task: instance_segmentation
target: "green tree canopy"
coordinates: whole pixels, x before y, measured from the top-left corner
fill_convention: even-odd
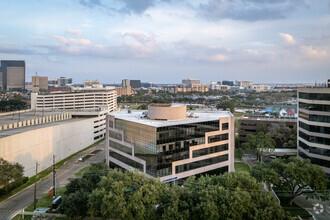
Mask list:
[[[277,159],[273,160],[269,163],[260,163],[255,166],[251,171],[252,176],[256,178],[257,180],[265,182],[269,185],[273,185],[276,190],[283,193],[278,196],[289,198],[290,205],[292,205],[293,199],[299,195],[303,195],[307,198],[312,198],[325,200],[329,199],[329,192],[327,189],[328,180],[326,179],[324,171],[318,166],[310,163],[308,159],[301,160],[296,157],[292,157],[288,159]]]
[[[7,161],[2,158],[0,158],[0,188],[7,186],[10,183],[23,177],[24,172],[24,168],[21,164],[17,163],[11,163]]]
[[[258,131],[257,135],[248,134],[247,136],[247,140],[246,142],[242,144],[242,148],[246,150],[252,150],[258,154],[259,163],[261,161],[262,157],[262,156],[265,152],[269,152],[274,151],[275,147],[275,142],[270,136],[270,135],[262,131]]]

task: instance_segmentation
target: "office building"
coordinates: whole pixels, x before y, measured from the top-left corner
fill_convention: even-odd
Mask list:
[[[141,87],[141,80],[135,80],[123,79],[122,82],[122,88],[126,88],[127,86],[131,86],[131,88],[136,89],[142,88]]]
[[[264,85],[258,84],[260,85],[252,85],[252,89],[256,91],[257,92],[261,92],[268,91],[272,88],[268,85]]]
[[[73,83],[73,82],[72,78],[63,77],[59,77],[61,78],[57,79],[57,84],[59,87],[63,87],[72,85]]]
[[[32,76],[32,92],[47,91],[48,91],[48,77],[46,76],[39,76],[35,75],[37,76]]]
[[[99,80],[84,80],[84,85],[85,89],[87,87],[94,87],[92,86],[96,87],[95,86],[97,87],[99,84]]]
[[[117,92],[117,96],[128,95],[132,95],[132,90],[131,86],[127,86],[123,88],[115,88],[116,92]]]
[[[234,86],[234,81],[223,80],[222,82],[221,80],[221,85]]]
[[[170,182],[184,179],[192,175],[228,172],[234,171],[234,116],[229,112],[209,112],[187,113],[186,109],[186,105],[176,104],[156,104],[148,106],[148,111],[123,111],[112,113],[107,116],[107,128],[106,141],[107,147],[106,156],[106,160],[110,167],[119,167],[130,170],[137,169],[145,173],[149,176],[160,178],[160,180]]]
[[[297,119],[295,118],[281,118],[273,117],[255,116],[251,116],[249,117],[243,117],[238,120],[239,126],[239,140],[238,138],[239,147],[241,147],[243,143],[245,143],[247,139],[247,135],[249,134],[253,135],[257,135],[259,129],[263,126],[267,133],[268,132],[269,132],[272,126],[276,124],[276,125],[288,127],[292,130],[297,123]],[[277,147],[283,147],[281,146],[274,146]]]
[[[77,90],[76,92],[61,92],[45,94],[31,93],[31,109],[83,109],[81,110],[90,109],[95,109],[101,107],[107,107],[109,112],[114,111],[117,107],[117,97],[115,89],[109,88],[111,89],[96,89],[86,90],[81,87],[81,91]]]
[[[251,81],[240,81],[239,84],[240,87],[247,88],[252,88],[253,84],[253,82]]]
[[[183,84],[188,87],[195,87],[193,86],[198,85],[200,84],[200,80],[198,79],[191,79],[187,78],[189,79],[184,79],[182,80],[182,84]]]
[[[0,73],[0,90],[6,90],[25,89],[25,61],[1,60]]]
[[[310,159],[312,163],[316,164],[322,167],[329,177],[330,175],[330,88],[325,87],[323,88],[300,88],[297,93],[298,99],[298,157]]]

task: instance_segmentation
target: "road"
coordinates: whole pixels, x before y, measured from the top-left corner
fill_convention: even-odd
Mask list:
[[[85,151],[78,154],[70,159],[61,167],[57,170],[56,175],[56,185],[60,187],[65,186],[68,182],[68,178],[74,178],[76,173],[81,169],[95,162],[103,162],[105,159],[104,144],[106,143],[103,141],[89,149]],[[3,220],[10,219],[16,215],[20,211],[28,206],[33,203],[34,191],[34,185],[31,185],[13,196],[4,201],[0,203],[0,219]],[[37,199],[48,192],[53,183],[53,175],[49,175],[37,183]],[[78,162],[78,159],[96,150],[101,150],[83,162]]]

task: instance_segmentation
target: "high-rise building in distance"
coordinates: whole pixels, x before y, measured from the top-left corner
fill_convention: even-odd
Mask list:
[[[182,84],[184,84],[188,87],[194,87],[194,85],[198,85],[200,84],[200,80],[198,79],[191,79],[187,78],[189,79],[184,79],[182,80]]]
[[[0,72],[0,90],[23,89],[25,89],[25,61],[7,60],[3,60],[1,61]]]
[[[39,76],[35,75],[37,76],[32,76],[32,92],[47,91],[48,91],[48,77],[46,76]]]
[[[325,87],[323,88],[302,88],[298,89],[298,133],[298,157],[310,159],[312,163],[316,164],[322,167],[325,172],[330,176],[330,106],[330,88]]]

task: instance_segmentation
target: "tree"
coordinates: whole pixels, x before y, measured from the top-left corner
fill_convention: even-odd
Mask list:
[[[258,131],[257,135],[248,134],[247,136],[247,140],[246,142],[242,144],[242,148],[246,150],[251,150],[256,151],[259,162],[261,162],[264,152],[270,152],[274,150],[275,142],[270,136],[270,135],[261,130]]]
[[[122,172],[115,169],[100,181],[98,188],[94,190],[89,198],[89,210],[91,215],[105,218],[136,219],[244,219],[285,219],[285,214],[282,208],[271,194],[262,190],[262,185],[255,180],[249,173],[229,173],[219,176],[203,176],[198,179],[194,177],[189,177],[182,187],[175,185],[172,186],[153,178],[147,178],[142,174],[137,171],[135,173],[128,171]]]
[[[92,192],[97,186],[100,181],[102,176],[106,175],[109,171],[108,166],[104,163],[95,163],[91,165],[91,166],[88,172],[84,173],[82,178],[78,178],[70,179],[69,183],[66,186],[66,190],[63,196],[63,201],[59,208],[59,212],[68,216],[72,218],[84,218],[88,213],[88,202],[89,196]]]
[[[222,101],[221,103],[217,104],[216,108],[219,109],[227,110],[228,109],[232,112],[234,112],[235,107],[235,103],[232,99],[232,101]]]
[[[297,146],[296,142],[297,138],[296,137],[297,129],[295,125],[292,129],[287,126],[284,124],[279,124],[275,123],[270,125],[269,132],[270,136],[274,139],[276,146],[283,147],[292,147],[296,148]]]
[[[10,183],[17,180],[21,179],[23,176],[24,171],[24,167],[21,164],[17,163],[11,163],[1,158],[0,159],[0,188],[7,186]]]
[[[104,218],[136,219],[157,219],[157,207],[161,204],[161,200],[168,185],[159,181],[159,180],[153,178],[147,179],[144,174],[137,172],[125,171],[124,173],[116,169],[112,171],[100,181],[99,187],[91,194],[89,202],[89,208],[91,216],[100,216]]]
[[[294,198],[300,195],[306,196],[307,199],[310,198],[326,200],[329,199],[329,193],[327,189],[328,180],[326,179],[324,171],[318,166],[310,163],[308,159],[301,160],[296,157],[292,157],[287,159],[277,159],[273,160],[269,163],[259,163],[251,170],[251,174],[258,180],[274,186],[275,191],[283,192],[278,195],[281,196],[286,196],[289,200],[289,204],[292,205]]]

